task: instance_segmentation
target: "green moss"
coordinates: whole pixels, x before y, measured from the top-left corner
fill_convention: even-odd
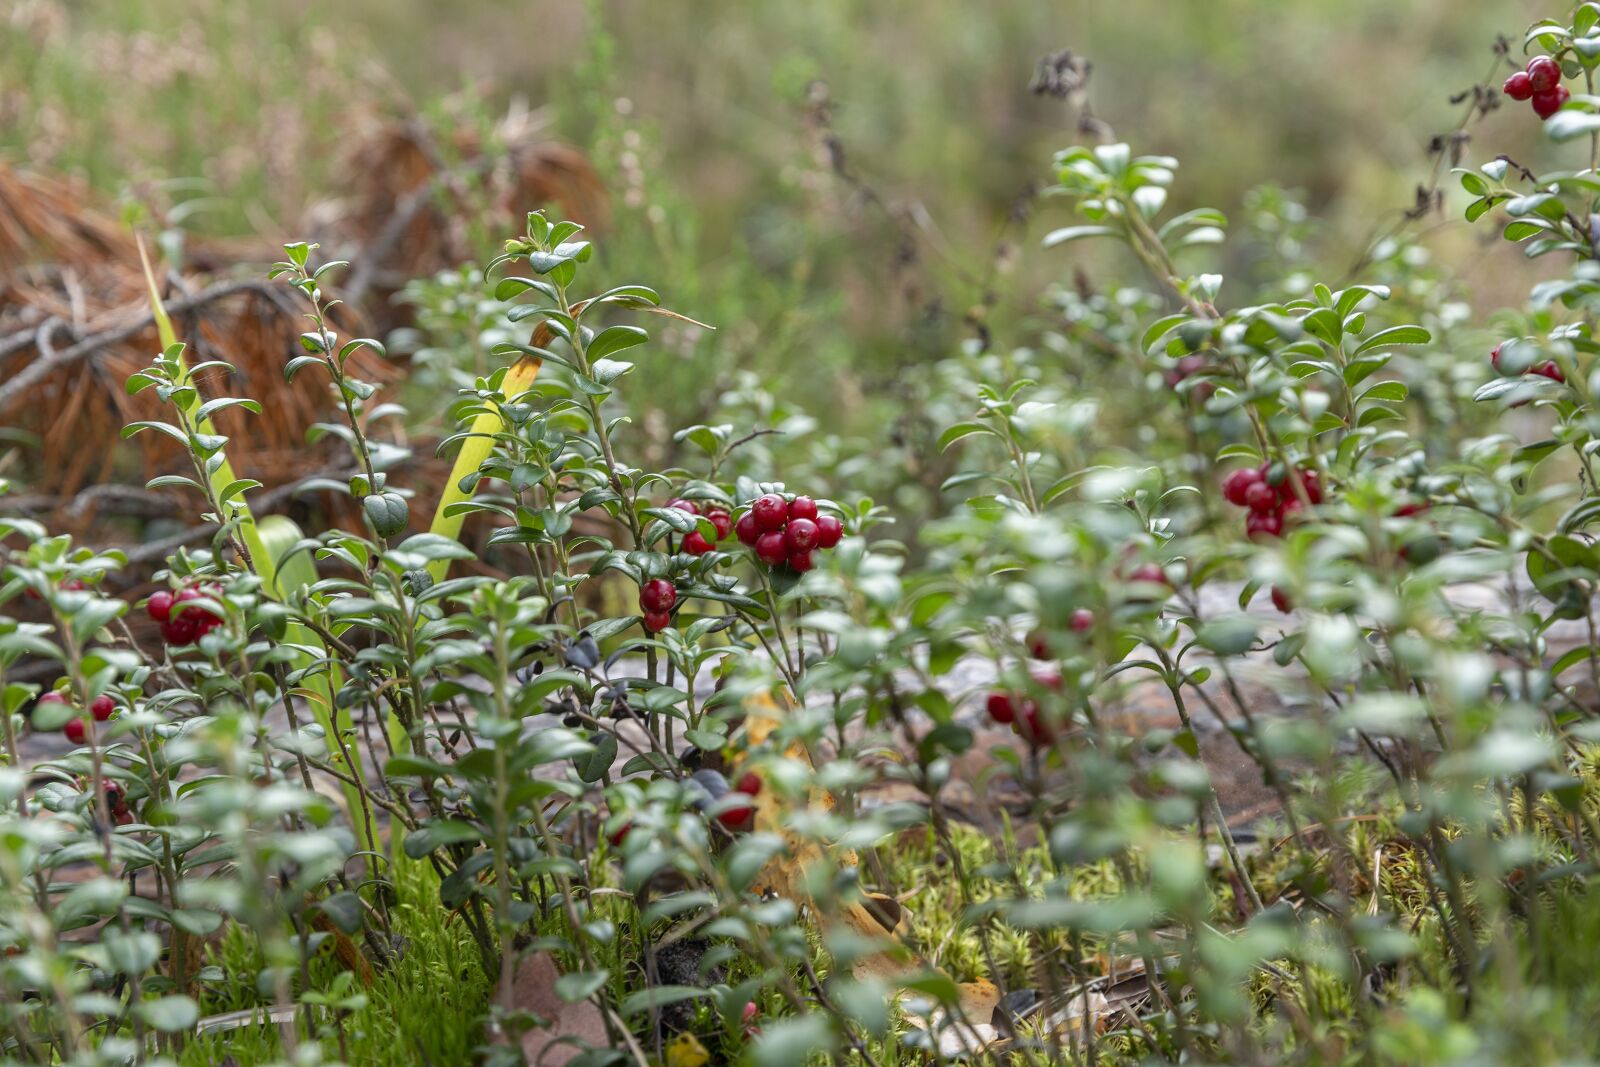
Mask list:
[[[407,1067],[419,1063],[454,1064],[470,1062],[480,1039],[491,991],[470,935],[438,904],[438,878],[426,864],[403,860],[395,872],[397,900],[392,910],[395,928],[405,938],[399,961],[364,990],[369,1003],[341,1023],[348,1046],[347,1062],[368,1067]],[[207,963],[222,969],[224,980],[209,987],[202,999],[202,1011],[208,1015],[268,1006],[254,990],[260,959],[247,932],[231,929],[210,953]],[[180,1062],[189,1067],[215,1064],[230,1055],[243,1067],[273,1059],[281,1052],[276,1027],[253,1025],[211,1035],[188,1045]],[[313,982],[322,989],[339,970],[336,960],[318,956],[312,969]],[[338,1049],[338,1034],[329,1023],[323,1028],[324,1048]]]

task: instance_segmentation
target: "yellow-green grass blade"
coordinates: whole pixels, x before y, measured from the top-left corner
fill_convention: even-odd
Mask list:
[[[296,523],[284,516],[270,516],[258,524],[243,497],[239,498],[239,535],[250,554],[250,562],[267,596],[282,601],[293,591],[311,586],[317,579],[315,564],[304,552],[285,560],[286,555],[304,535]],[[333,697],[338,687],[338,669],[330,664],[327,672],[308,679],[309,705],[328,742],[330,759],[337,756],[335,732],[353,729],[348,711],[337,710]],[[148,289],[149,301],[163,351],[171,348],[179,340],[160,295],[159,286],[141,238],[137,244]],[[365,811],[358,788],[342,781],[341,785],[351,820],[366,841],[378,842],[376,827],[361,815]],[[286,643],[302,646],[319,642],[317,636],[299,623],[290,623],[285,632]],[[233,469],[225,456],[210,481],[217,494],[236,479]],[[295,656],[291,666],[301,671],[311,663],[311,657],[303,653]],[[350,774],[360,777],[359,752],[352,747]],[[196,428],[200,433],[215,434],[210,419],[196,420]],[[186,408],[192,420],[201,403],[198,393]],[[186,363],[180,355],[180,365],[187,369]],[[378,875],[373,860],[373,875]]]
[[[275,566],[268,552],[262,544],[256,523],[248,504],[241,494],[237,499],[236,507],[239,518],[238,535],[252,557],[256,573],[261,577],[264,587],[270,590],[274,587]],[[162,349],[167,350],[177,343],[176,333],[160,297],[159,286],[141,238],[136,241],[148,290],[148,297]],[[222,461],[210,478],[212,490],[218,495],[237,478],[230,462],[223,453]],[[198,390],[185,407],[190,419],[194,418],[202,403]],[[215,431],[210,418],[196,420],[196,431],[214,436]],[[187,362],[180,354],[179,364],[187,373]]]
[[[505,426],[497,409],[491,409],[477,415],[471,426],[471,435],[463,442],[446,483],[430,527],[430,532],[458,541],[465,519],[465,514],[446,514],[450,506],[469,500],[472,494],[460,488],[462,481],[476,471],[491,453],[495,436]],[[524,356],[509,368],[502,383],[501,391],[508,400],[516,398],[530,388],[542,365],[540,359]],[[428,572],[435,582],[442,580],[448,572],[449,560],[436,560],[429,563]]]

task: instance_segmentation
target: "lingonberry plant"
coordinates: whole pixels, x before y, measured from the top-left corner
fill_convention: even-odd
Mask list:
[[[1587,167],[1540,175],[1505,157],[1458,172],[1471,222],[1504,212],[1504,237],[1561,266],[1487,334],[1403,230],[1383,238],[1352,282],[1321,283],[1303,259],[1303,211],[1270,190],[1249,199],[1250,239],[1274,248],[1260,290],[1206,268],[1229,223],[1215,209],[1167,210],[1178,161],[1107,143],[1060,152],[1052,192],[1079,217],[1044,238],[1052,258],[1092,238],[1124,250],[1140,277],[1107,296],[1078,284],[1051,294],[1045,329],[992,330],[921,376],[937,431],[939,515],[897,515],[862,490],[885,479],[874,443],[762,444],[776,401],[751,382],[729,392],[714,419],[677,432],[673,464],[648,464],[629,358],[655,358],[646,324],[686,322],[644,284],[601,285],[583,228],[536,211],[488,264],[413,291],[426,330],[462,332],[432,347],[429,382],[460,385],[443,484],[401,484],[407,448],[375,431],[405,414],[349,370],[370,339],[339,340],[338,264],[296,242],[271,273],[304,304],[308,326],[284,373],[324,375],[349,468],[314,484],[351,497],[350,522],[313,533],[251,510],[260,482],[233,472],[214,415],[247,428],[256,400],[213,395],[228,367],[189,360],[151,285],[160,350],[129,382],[171,414],[128,427],[175,440],[190,470],[152,483],[190,493],[216,534],[168,558],[142,596],[122,596],[128,561],[14,517],[0,517],[0,950],[0,1057],[9,1062],[535,1063],[580,1044],[586,1064],[1022,1062],[1434,1063],[1575,1061],[1592,1054],[1597,709],[1596,356],[1600,3],[1533,27],[1503,93],[1531,101],[1556,145],[1589,140]]]

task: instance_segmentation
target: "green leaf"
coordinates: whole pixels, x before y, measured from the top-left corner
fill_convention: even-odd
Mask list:
[[[1421,326],[1411,325],[1402,325],[1388,328],[1370,336],[1359,345],[1351,355],[1358,356],[1377,348],[1402,345],[1427,344],[1431,339],[1431,333]]]
[[[803,1067],[814,1054],[824,1056],[832,1054],[838,1048],[838,1034],[826,1014],[814,1013],[801,1016],[781,1019],[765,1026],[761,1035],[757,1038],[751,1053],[752,1067]]]
[[[555,992],[560,999],[569,1003],[574,1003],[588,999],[604,987],[609,978],[609,971],[603,969],[594,971],[577,972],[561,975],[554,983]]]
[[[1403,383],[1391,380],[1378,383],[1358,396],[1357,402],[1370,400],[1399,402],[1405,400],[1409,394],[1407,388]]]
[[[185,1031],[193,1027],[199,1017],[199,1009],[195,1002],[187,996],[173,995],[139,1002],[134,1009],[145,1023],[158,1031],[169,1032]]]
[[[648,339],[648,334],[644,330],[634,326],[624,325],[616,325],[608,328],[597,335],[586,347],[585,354],[591,362],[607,357],[631,347],[645,343]]]
[[[1072,241],[1090,237],[1117,236],[1119,231],[1111,227],[1100,225],[1081,225],[1057,229],[1046,235],[1042,242],[1042,247],[1049,248]]]
[[[946,429],[940,436],[937,443],[938,450],[944,452],[954,443],[968,436],[979,434],[995,435],[995,431],[982,423],[970,422],[956,424]]]
[[[446,819],[429,821],[412,833],[408,834],[404,842],[404,851],[411,859],[421,859],[436,849],[447,845],[482,841],[482,831],[466,822]]]
[[[642,1014],[652,1009],[704,996],[710,996],[710,990],[691,986],[675,985],[661,985],[636,991],[624,999],[620,1007],[620,1014],[626,1019]]]

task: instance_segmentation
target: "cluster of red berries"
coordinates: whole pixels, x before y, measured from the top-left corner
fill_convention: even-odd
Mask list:
[[[93,700],[88,712],[95,722],[107,722],[115,713],[115,703],[109,695],[102,694]],[[63,732],[67,739],[76,744],[81,744],[87,740],[89,733],[86,719],[80,714],[68,720],[63,727]],[[40,695],[35,705],[57,704],[72,707],[70,696],[62,692],[53,690]]]
[[[679,510],[707,518],[714,528],[716,541],[720,542],[728,536],[732,529],[731,516],[726,510],[709,505],[704,507],[692,501],[680,497],[668,501],[665,506],[669,509]],[[696,555],[702,555],[715,549],[714,543],[707,538],[697,529],[685,536],[682,543],[683,551]]]
[[[1052,725],[1042,717],[1038,703],[1030,697],[1003,691],[989,693],[985,705],[988,716],[997,723],[1011,726],[1012,730],[1031,745],[1040,746],[1051,743],[1056,736]],[[1032,674],[1034,682],[1041,687],[1052,690],[1060,690],[1062,683],[1061,676],[1053,671]]]
[[[1291,470],[1276,487],[1269,480],[1270,463],[1264,463],[1257,467],[1233,471],[1223,482],[1223,495],[1228,502],[1248,509],[1245,532],[1252,538],[1281,536],[1287,517],[1305,502],[1315,505],[1322,502],[1322,489],[1316,471]]]
[[[151,595],[146,604],[147,617],[159,623],[162,640],[170,646],[190,645],[222,623],[222,618],[203,606],[186,606],[189,602],[205,598],[216,600],[220,598],[222,588],[214,583],[203,585],[190,585],[176,592],[161,590]]]
[[[1511,75],[1503,84],[1503,92],[1513,100],[1531,102],[1533,110],[1542,119],[1549,119],[1569,98],[1571,93],[1561,84],[1562,72],[1558,63],[1551,56],[1540,55],[1529,61],[1525,70]]]
[[[1524,375],[1541,375],[1559,383],[1565,383],[1565,377],[1558,364],[1553,360],[1547,360],[1530,367],[1524,371]],[[1501,355],[1505,342],[1494,347],[1491,352],[1491,364],[1496,372],[1503,374],[1501,367]]]
[[[835,547],[843,537],[843,524],[836,516],[820,514],[815,499],[796,495],[791,501],[776,493],[769,493],[754,500],[750,508],[736,523],[734,529],[740,541],[754,549],[757,557],[771,568],[785,568],[800,574],[814,567],[814,550]]]
[[[672,622],[671,612],[677,602],[678,597],[676,588],[672,582],[662,577],[645,582],[640,588],[639,603],[643,613],[643,625],[648,632],[655,633],[670,627]]]

